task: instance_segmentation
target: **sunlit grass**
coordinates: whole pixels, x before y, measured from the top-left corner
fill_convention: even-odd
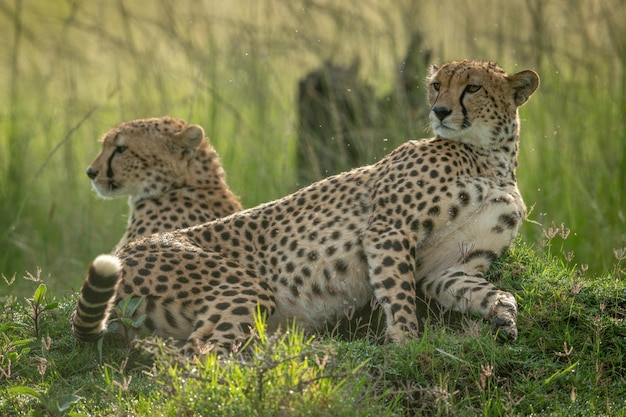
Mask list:
[[[342,416],[527,415],[587,416],[592,415],[626,415],[623,374],[626,368],[626,290],[624,282],[609,276],[589,279],[557,258],[545,256],[519,240],[501,261],[496,262],[488,278],[514,293],[519,303],[519,339],[514,343],[500,343],[493,335],[489,324],[476,317],[446,318],[426,315],[421,338],[401,344],[385,344],[373,337],[343,338],[333,333],[306,335],[294,325],[286,333],[268,334],[258,319],[254,338],[246,348],[226,359],[210,356],[188,360],[179,356],[175,347],[156,339],[129,346],[111,334],[105,336],[101,355],[96,344],[78,343],[68,331],[67,320],[76,296],[58,296],[53,291],[40,289],[51,281],[37,274],[29,277],[40,290],[29,295],[28,300],[0,299],[0,414],[7,417],[39,412],[45,415],[171,415],[278,416],[285,415]],[[557,234],[545,247],[558,246]],[[0,290],[5,291],[8,284],[0,281]],[[55,411],[60,406],[68,407],[62,412]]]

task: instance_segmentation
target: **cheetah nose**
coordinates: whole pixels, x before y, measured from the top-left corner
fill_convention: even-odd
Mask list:
[[[99,172],[95,170],[90,167],[89,167],[86,172],[87,176],[91,179],[93,180],[97,177],[98,173]]]
[[[444,106],[436,106],[438,107],[433,107],[432,110],[440,121],[443,121],[446,117],[452,113],[452,111],[448,108]]]

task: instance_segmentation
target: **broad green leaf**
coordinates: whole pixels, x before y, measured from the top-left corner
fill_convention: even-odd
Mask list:
[[[23,345],[28,344],[36,340],[35,338],[27,338],[29,339],[25,339],[12,341],[12,344],[15,346],[19,346]]]
[[[45,295],[47,290],[47,286],[43,283],[38,286],[38,287],[33,297],[35,303],[37,304],[41,304]]]
[[[58,302],[54,302],[46,305],[44,309],[47,310],[53,310],[57,308],[58,308]]]
[[[62,412],[68,410],[73,403],[75,403],[83,398],[74,394],[68,394],[57,401],[57,406],[58,410]]]
[[[131,318],[123,317],[125,318],[120,318],[120,322],[125,326],[129,328],[134,328],[134,322]]]
[[[133,327],[138,328],[144,321],[146,317],[146,315],[143,315],[139,316],[133,320]]]
[[[139,298],[129,298],[127,304],[123,310],[125,316],[133,316],[139,306],[143,303],[144,299],[143,297]]]
[[[8,392],[10,392],[20,394],[30,395],[40,400],[42,402],[45,397],[45,395],[40,393],[33,389],[28,387],[22,386],[19,386],[15,387],[9,388]]]

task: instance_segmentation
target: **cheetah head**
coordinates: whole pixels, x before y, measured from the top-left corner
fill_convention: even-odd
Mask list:
[[[428,95],[431,108],[429,116],[431,126],[435,134],[440,137],[473,145],[487,148],[518,133],[519,125],[517,109],[528,100],[539,85],[539,77],[533,70],[525,70],[508,76],[502,68],[492,62],[466,60],[448,63],[440,67],[433,66],[428,81]]]
[[[189,161],[194,157],[196,150],[204,138],[204,132],[200,126],[190,125],[181,120],[167,117],[162,118],[140,119],[123,123],[108,131],[102,138],[102,150],[87,169],[87,174],[92,181],[93,187],[101,197],[108,198],[127,195],[136,200],[158,195],[171,189],[181,186],[180,181],[184,181]]]

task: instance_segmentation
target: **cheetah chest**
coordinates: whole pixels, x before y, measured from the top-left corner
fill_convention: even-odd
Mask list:
[[[465,187],[463,192],[466,200],[462,209],[458,210],[456,219],[441,221],[430,238],[419,248],[416,263],[419,267],[416,278],[418,280],[435,272],[443,270],[453,265],[462,265],[468,263],[474,255],[487,253],[493,262],[514,240],[525,213],[525,206],[516,185],[506,188],[495,186],[489,186],[483,180],[478,183],[471,183]]]

